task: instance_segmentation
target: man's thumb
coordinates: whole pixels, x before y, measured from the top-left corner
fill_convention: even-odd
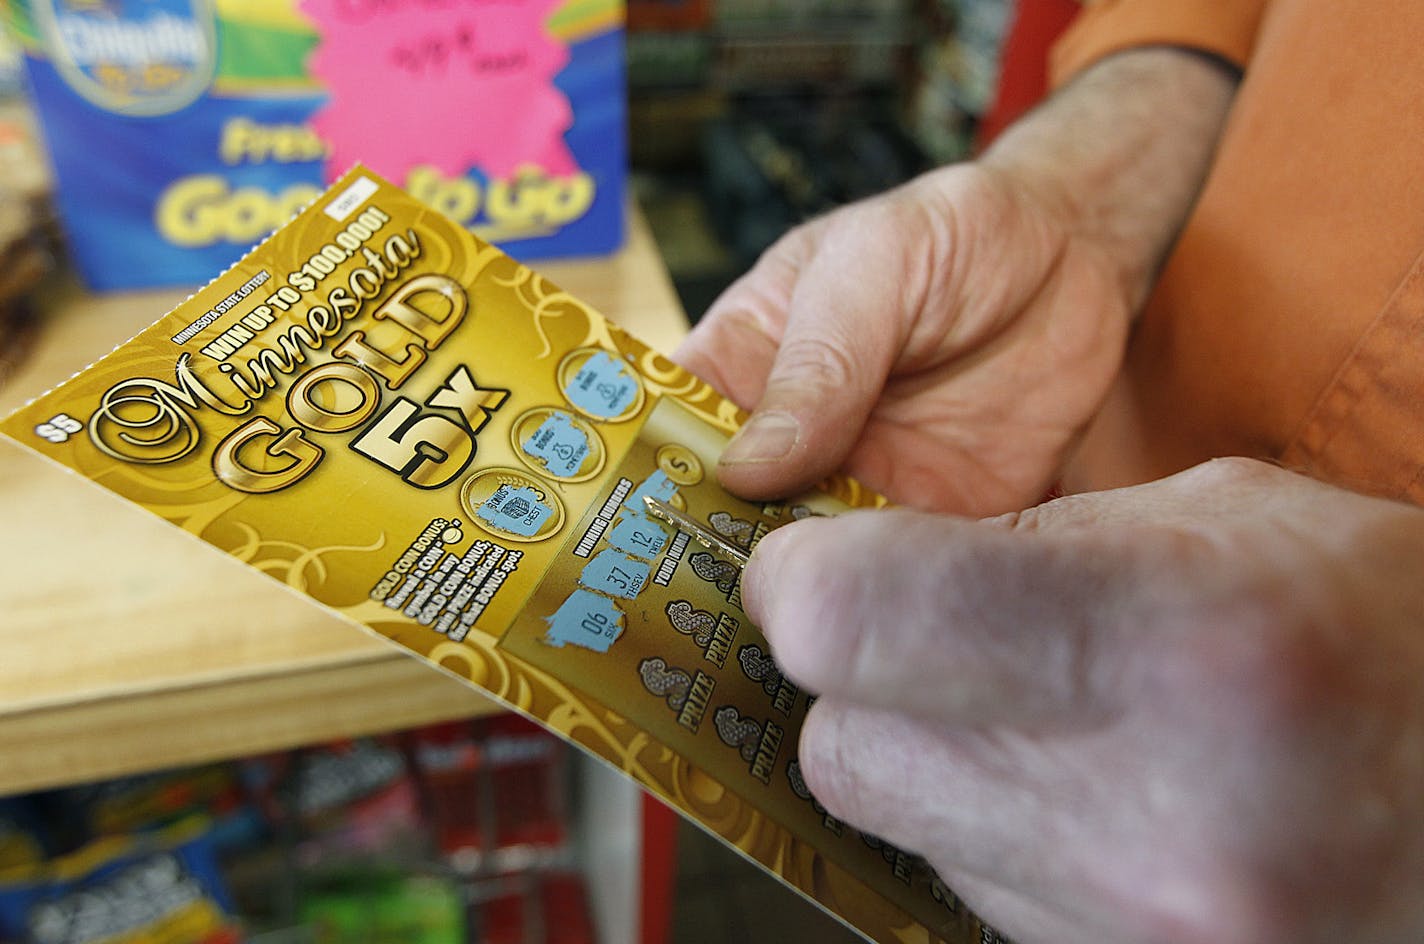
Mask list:
[[[781,498],[808,488],[841,468],[858,440],[885,379],[878,363],[859,361],[847,342],[817,326],[817,331],[788,332],[777,353],[762,396],[748,422],[735,435],[720,459],[719,478],[731,491],[753,499]]]

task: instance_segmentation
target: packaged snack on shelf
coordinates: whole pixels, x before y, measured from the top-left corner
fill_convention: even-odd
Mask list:
[[[97,944],[116,941],[173,944],[237,944],[243,937],[232,911],[209,835],[196,820],[161,833],[99,839],[70,854],[40,864],[0,872],[0,939],[27,944]]]
[[[790,501],[752,505],[721,490],[711,472],[742,414],[711,387],[618,329],[584,304],[359,165],[289,225],[153,326],[70,381],[0,422],[0,430],[447,672],[481,688],[622,771],[875,941],[977,940],[981,929],[922,860],[840,824],[819,807],[801,779],[795,749],[809,698],[778,671],[763,637],[741,609],[739,565],[692,539],[694,531],[747,551],[769,530],[801,517],[884,502],[843,477]],[[697,524],[678,530],[649,515],[647,498],[668,504]]]
[[[136,775],[62,789],[52,794],[52,801],[65,809],[65,821],[88,838],[125,835],[161,829],[197,815],[208,819],[210,840],[220,852],[249,845],[260,838],[265,827],[261,813],[248,800],[233,764],[214,764],[198,767]]]
[[[492,805],[497,812],[495,846],[502,850],[522,849],[528,853],[542,849],[556,849],[567,840],[566,782],[565,745],[527,719],[512,714],[481,719],[479,723],[489,770]]]
[[[352,859],[376,858],[399,861],[422,858],[427,845],[415,781],[403,752],[387,739],[363,738],[300,750],[295,754],[288,800],[297,828],[299,863],[307,868],[339,868]]]
[[[31,92],[56,177],[56,197],[71,252],[90,287],[101,289],[201,284],[281,224],[358,156],[459,220],[525,258],[606,253],[622,243],[626,172],[621,0],[507,0],[498,4],[359,4],[322,0],[6,0],[10,30],[23,49]]]
[[[472,721],[457,721],[418,729],[410,734],[412,756],[426,811],[439,852],[447,856],[482,854],[490,850],[493,829],[488,821],[495,814],[481,796],[486,780],[486,768],[481,747]]]
[[[20,51],[5,32],[0,29],[0,388],[27,354],[34,339],[38,316],[28,297],[53,268],[58,240],[53,218],[51,184],[35,122],[23,88],[23,66]]]
[[[436,847],[461,872],[498,872],[537,866],[559,857],[567,838],[565,744],[543,728],[519,716],[513,714],[430,726],[409,733],[411,754]]]
[[[405,874],[374,870],[362,873],[350,873],[336,880],[302,890],[299,906],[299,920],[312,931],[313,944],[383,944],[388,941],[403,944],[469,944],[473,939],[466,936],[465,895],[457,880],[438,874]]]

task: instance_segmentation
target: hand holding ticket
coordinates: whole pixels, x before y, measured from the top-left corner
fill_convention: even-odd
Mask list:
[[[748,502],[730,496],[711,476],[741,414],[709,385],[641,344],[546,280],[360,167],[289,224],[136,339],[0,423],[4,433],[147,509],[345,617],[512,705],[605,759],[865,934],[879,941],[979,940],[980,926],[920,858],[839,822],[808,791],[795,752],[810,697],[782,673],[741,605],[742,562],[760,538],[786,522],[884,502],[846,478],[785,502]]]

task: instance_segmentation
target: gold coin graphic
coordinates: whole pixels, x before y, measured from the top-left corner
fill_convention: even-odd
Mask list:
[[[676,443],[669,443],[660,447],[655,454],[655,460],[658,467],[671,481],[680,486],[691,486],[701,482],[704,477],[704,468],[698,456],[687,447]]]
[[[557,369],[556,378],[560,389],[568,403],[581,414],[600,422],[622,422],[637,416],[647,397],[636,369],[619,355],[600,348],[580,348],[566,355]]]
[[[527,411],[516,419],[511,429],[511,440],[516,456],[537,474],[565,482],[581,482],[595,477],[603,468],[606,457],[603,441],[591,424],[570,411],[555,407],[537,407]]]
[[[474,473],[461,484],[460,503],[472,523],[494,536],[515,542],[530,543],[545,540],[558,532],[564,523],[565,513],[561,502],[536,479],[520,471],[502,468],[490,468]]]

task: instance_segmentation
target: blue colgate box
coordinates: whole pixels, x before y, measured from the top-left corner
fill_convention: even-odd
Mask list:
[[[5,0],[10,31],[24,49],[29,85],[56,176],[56,200],[71,253],[85,282],[99,290],[205,283],[320,193],[326,182],[347,169],[331,165],[332,147],[317,131],[317,117],[340,96],[312,72],[314,54],[337,55],[299,0]],[[622,0],[541,0],[549,8],[540,41],[558,44],[567,54],[552,83],[572,116],[561,139],[573,161],[551,173],[534,154],[496,172],[475,165],[453,171],[417,161],[401,168],[376,166],[418,196],[522,260],[609,253],[622,245],[627,172]],[[342,10],[420,8],[431,24],[433,45],[415,49],[424,59],[373,58],[369,82],[383,82],[383,69],[429,67],[491,30],[479,28],[478,17],[501,17],[497,4],[428,4],[417,0],[341,0]],[[428,109],[428,135],[500,135],[502,129],[471,127],[468,120],[424,101],[411,101],[410,109]]]

